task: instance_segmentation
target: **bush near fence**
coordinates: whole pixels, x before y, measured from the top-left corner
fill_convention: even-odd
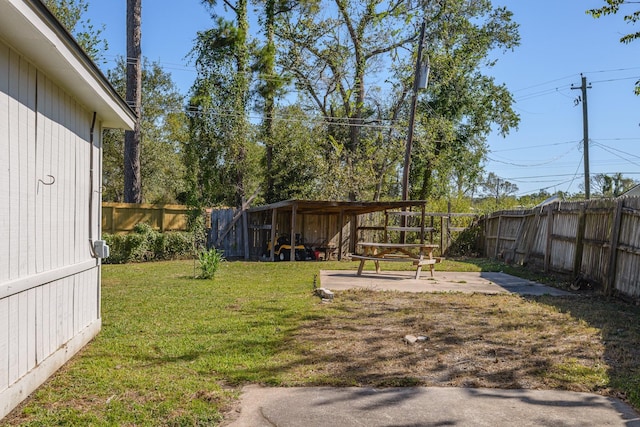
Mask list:
[[[171,232],[161,233],[154,230],[147,223],[140,223],[135,226],[131,233],[125,234],[104,234],[103,238],[110,247],[110,256],[102,261],[106,264],[119,264],[133,262],[139,262],[180,259],[189,259],[195,257],[194,240],[194,232]]]

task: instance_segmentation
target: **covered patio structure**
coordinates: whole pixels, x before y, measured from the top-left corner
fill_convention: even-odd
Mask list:
[[[289,242],[296,242],[296,235],[301,236],[306,245],[328,257],[340,260],[349,253],[354,253],[359,231],[373,231],[386,232],[392,228],[385,225],[359,225],[360,218],[364,215],[379,212],[395,211],[398,215],[408,215],[420,217],[422,226],[413,228],[403,227],[408,231],[422,232],[424,238],[424,220],[426,201],[318,201],[306,200],[288,200],[267,205],[254,207],[247,210],[248,245],[251,258],[274,260],[274,250],[278,236],[289,236]],[[295,260],[295,247],[292,243],[288,259]]]

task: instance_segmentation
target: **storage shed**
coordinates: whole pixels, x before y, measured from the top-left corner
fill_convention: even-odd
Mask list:
[[[100,204],[102,132],[104,128],[132,129],[135,115],[95,65],[40,0],[0,0],[0,419],[32,392],[97,334],[101,326],[100,299]]]

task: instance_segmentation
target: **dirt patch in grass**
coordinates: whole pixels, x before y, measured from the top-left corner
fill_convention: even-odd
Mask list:
[[[303,356],[289,368],[286,382],[291,384],[357,386],[432,386],[555,389],[620,395],[620,390],[611,390],[612,378],[620,377],[621,361],[625,360],[624,369],[638,368],[640,361],[632,341],[624,352],[614,357],[601,327],[583,314],[571,314],[594,306],[592,299],[579,297],[563,298],[525,298],[513,295],[411,294],[359,290],[338,293],[333,303],[326,305],[314,319],[305,323],[290,343]],[[403,338],[407,335],[422,336],[426,339],[409,345]]]

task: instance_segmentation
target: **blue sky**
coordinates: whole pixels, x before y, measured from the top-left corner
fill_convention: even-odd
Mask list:
[[[582,72],[591,86],[588,93],[590,147],[589,152],[591,174],[621,172],[626,176],[640,181],[640,100],[633,92],[634,84],[640,77],[640,41],[626,45],[619,43],[620,36],[638,29],[623,21],[621,15],[595,19],[585,14],[585,10],[600,6],[605,0],[494,0],[494,6],[504,5],[514,13],[514,20],[520,24],[521,45],[512,52],[494,52],[499,63],[486,73],[493,75],[498,83],[505,83],[516,99],[515,109],[521,118],[520,127],[505,137],[493,133],[488,139],[490,150],[486,170],[519,186],[518,196],[544,189],[551,193],[557,191],[578,192],[583,182],[582,105],[574,103],[581,90],[571,90],[571,85],[580,86]],[[199,0],[142,0],[142,54],[153,61],[159,61],[172,76],[181,91],[186,94],[195,76],[195,71],[186,61],[197,31],[211,26],[211,19]],[[109,48],[105,59],[112,61],[126,52],[125,24],[126,1],[90,0],[88,17],[94,25],[104,24]],[[110,68],[114,65],[110,61],[105,67]],[[630,10],[639,5],[629,5]]]

